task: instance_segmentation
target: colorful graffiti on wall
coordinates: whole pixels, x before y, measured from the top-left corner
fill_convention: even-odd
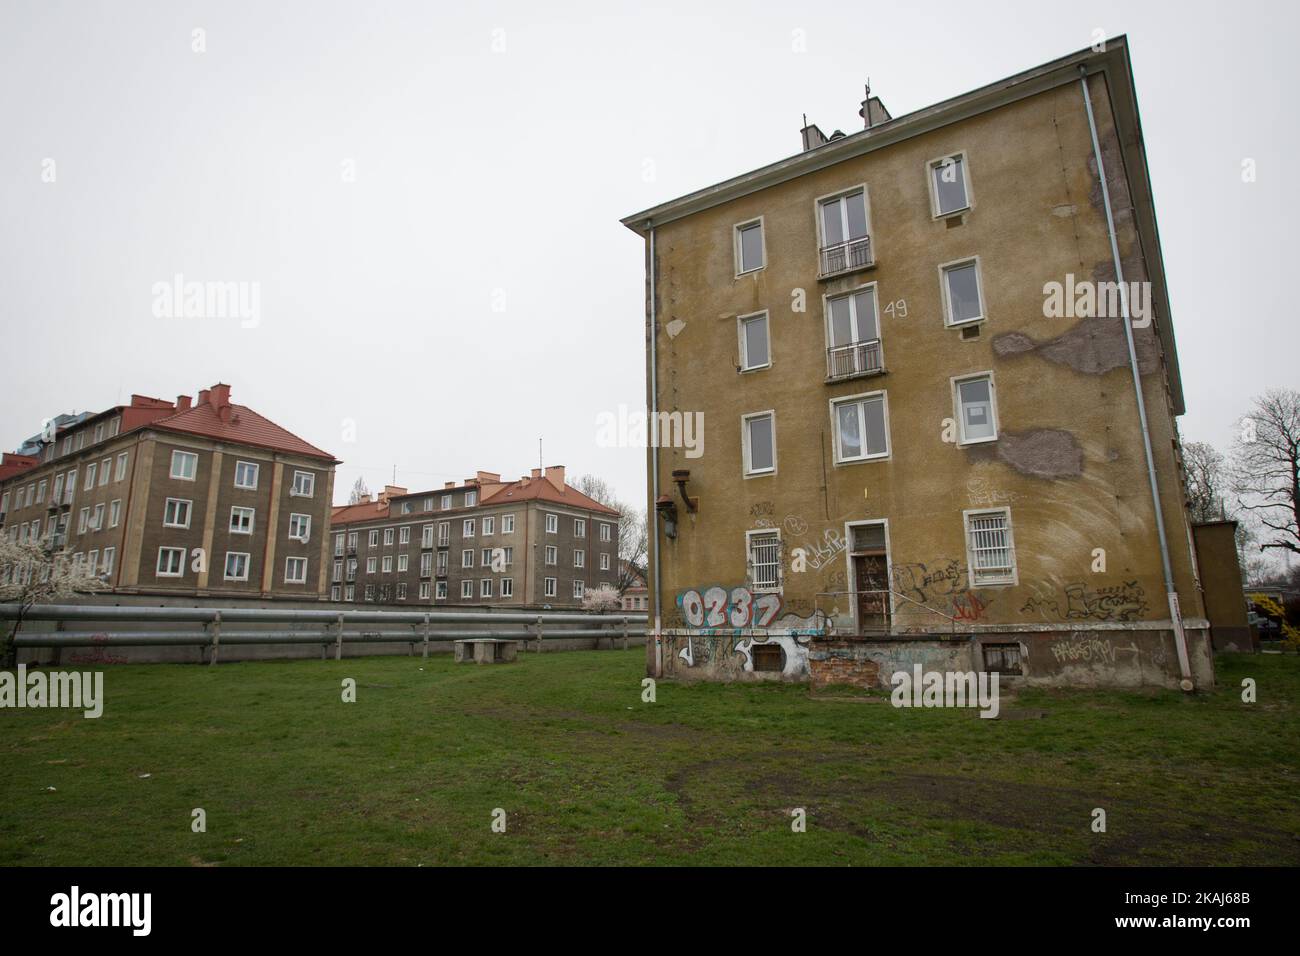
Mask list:
[[[1126,622],[1142,618],[1149,610],[1144,588],[1135,581],[1125,581],[1120,584],[1091,588],[1080,581],[1064,585],[1059,596],[1050,590],[1035,588],[1036,594],[1028,599],[1021,608],[1021,613],[1036,614],[1046,619],[1099,621],[1104,622]]]
[[[679,593],[676,601],[687,628],[707,630],[729,628],[768,627],[782,609],[782,596],[774,593],[755,593],[746,587],[731,587],[713,586],[702,591],[691,589]]]

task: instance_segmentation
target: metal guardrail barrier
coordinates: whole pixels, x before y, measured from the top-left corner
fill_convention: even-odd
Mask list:
[[[646,636],[645,622],[633,626],[631,615],[560,612],[482,612],[435,609],[416,611],[284,609],[280,608],[224,608],[71,605],[37,605],[24,612],[23,621],[85,622],[126,625],[123,629],[107,628],[94,631],[19,632],[14,639],[15,648],[120,647],[198,646],[209,649],[208,663],[216,663],[220,645],[320,644],[323,650],[333,644],[336,658],[341,658],[343,644],[391,643],[423,644],[426,659],[430,644],[473,639],[514,639],[540,647],[544,639],[574,638],[621,639],[625,649],[628,638]],[[310,629],[227,630],[225,626],[232,623],[299,624],[318,625]],[[131,624],[201,624],[202,630],[129,630]],[[517,628],[445,629],[436,625],[469,623],[525,625]],[[17,619],[20,609],[12,604],[0,604],[0,621]],[[387,629],[360,629],[367,624],[387,625]],[[581,623],[588,627],[555,627]]]

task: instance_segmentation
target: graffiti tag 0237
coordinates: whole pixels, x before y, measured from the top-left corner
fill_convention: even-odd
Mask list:
[[[703,592],[693,589],[681,593],[677,600],[687,627],[708,629],[727,627],[736,628],[768,626],[780,612],[783,603],[780,595],[772,593],[756,594],[746,587],[736,587],[729,590],[720,586],[713,586]]]

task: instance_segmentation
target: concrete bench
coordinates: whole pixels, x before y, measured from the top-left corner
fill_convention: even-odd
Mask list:
[[[454,640],[454,658],[456,662],[495,663],[512,662],[516,660],[518,644],[517,640],[505,639],[478,638]]]

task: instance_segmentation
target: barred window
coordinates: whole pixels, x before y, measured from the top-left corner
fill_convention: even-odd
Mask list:
[[[1016,583],[1016,570],[1009,509],[1001,509],[993,511],[969,512],[965,514],[969,565],[972,586]]]
[[[751,585],[754,590],[769,591],[779,590],[781,586],[781,546],[779,534],[774,532],[750,533],[748,537],[748,560]]]

